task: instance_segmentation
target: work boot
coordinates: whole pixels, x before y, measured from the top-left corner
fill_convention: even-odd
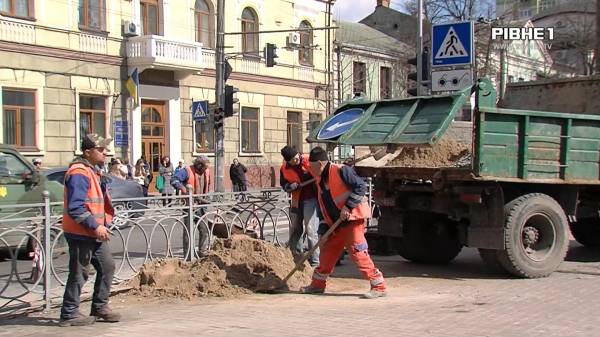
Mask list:
[[[58,323],[60,327],[79,326],[85,326],[94,324],[96,320],[96,316],[86,316],[78,312],[77,315],[71,318],[60,318],[59,323]]]
[[[363,293],[363,298],[368,299],[373,299],[387,296],[387,292],[384,290],[371,289],[370,291],[364,294]]]
[[[301,293],[306,294],[323,294],[325,290],[324,288],[320,288],[315,286],[311,285],[303,287],[300,290]]]
[[[96,310],[92,309],[90,316],[94,317],[101,320],[105,322],[119,322],[121,318],[120,314],[111,310],[108,306],[104,306],[103,308]]]

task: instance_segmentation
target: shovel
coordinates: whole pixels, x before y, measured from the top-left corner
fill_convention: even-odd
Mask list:
[[[330,235],[339,225],[343,221],[339,218],[327,231],[326,233],[321,236],[316,245],[312,247],[309,251],[304,254],[301,260],[297,262],[295,266],[287,275],[282,281],[282,288],[286,285],[288,280],[299,270],[303,268],[304,264],[313,253],[324,244]]]

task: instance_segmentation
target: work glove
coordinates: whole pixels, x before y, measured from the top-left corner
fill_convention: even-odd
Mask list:
[[[296,190],[299,186],[299,184],[297,183],[291,183],[286,186],[287,188],[286,187],[286,192],[291,192]]]

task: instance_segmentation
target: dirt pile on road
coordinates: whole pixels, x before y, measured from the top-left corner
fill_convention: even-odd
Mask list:
[[[146,263],[140,270],[140,274],[129,283],[133,288],[133,294],[145,297],[165,297],[190,299],[203,296],[232,297],[257,291],[272,290],[281,285],[281,281],[294,266],[293,258],[289,250],[281,247],[276,247],[264,241],[250,238],[244,235],[235,235],[229,239],[217,239],[214,246],[209,255],[197,261],[189,262],[173,259],[162,259]],[[287,283],[287,287],[291,290],[297,290],[301,286],[309,283],[312,273],[311,267],[306,262],[304,270],[298,271]]]
[[[385,166],[412,167],[435,168],[448,167],[461,167],[470,165],[471,153],[470,145],[450,139],[442,139],[437,144],[432,147],[404,147],[398,156]]]

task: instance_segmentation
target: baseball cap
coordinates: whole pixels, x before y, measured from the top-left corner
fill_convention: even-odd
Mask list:
[[[95,148],[107,148],[112,141],[111,137],[106,139],[96,134],[87,134],[82,140],[81,147],[82,151]]]

